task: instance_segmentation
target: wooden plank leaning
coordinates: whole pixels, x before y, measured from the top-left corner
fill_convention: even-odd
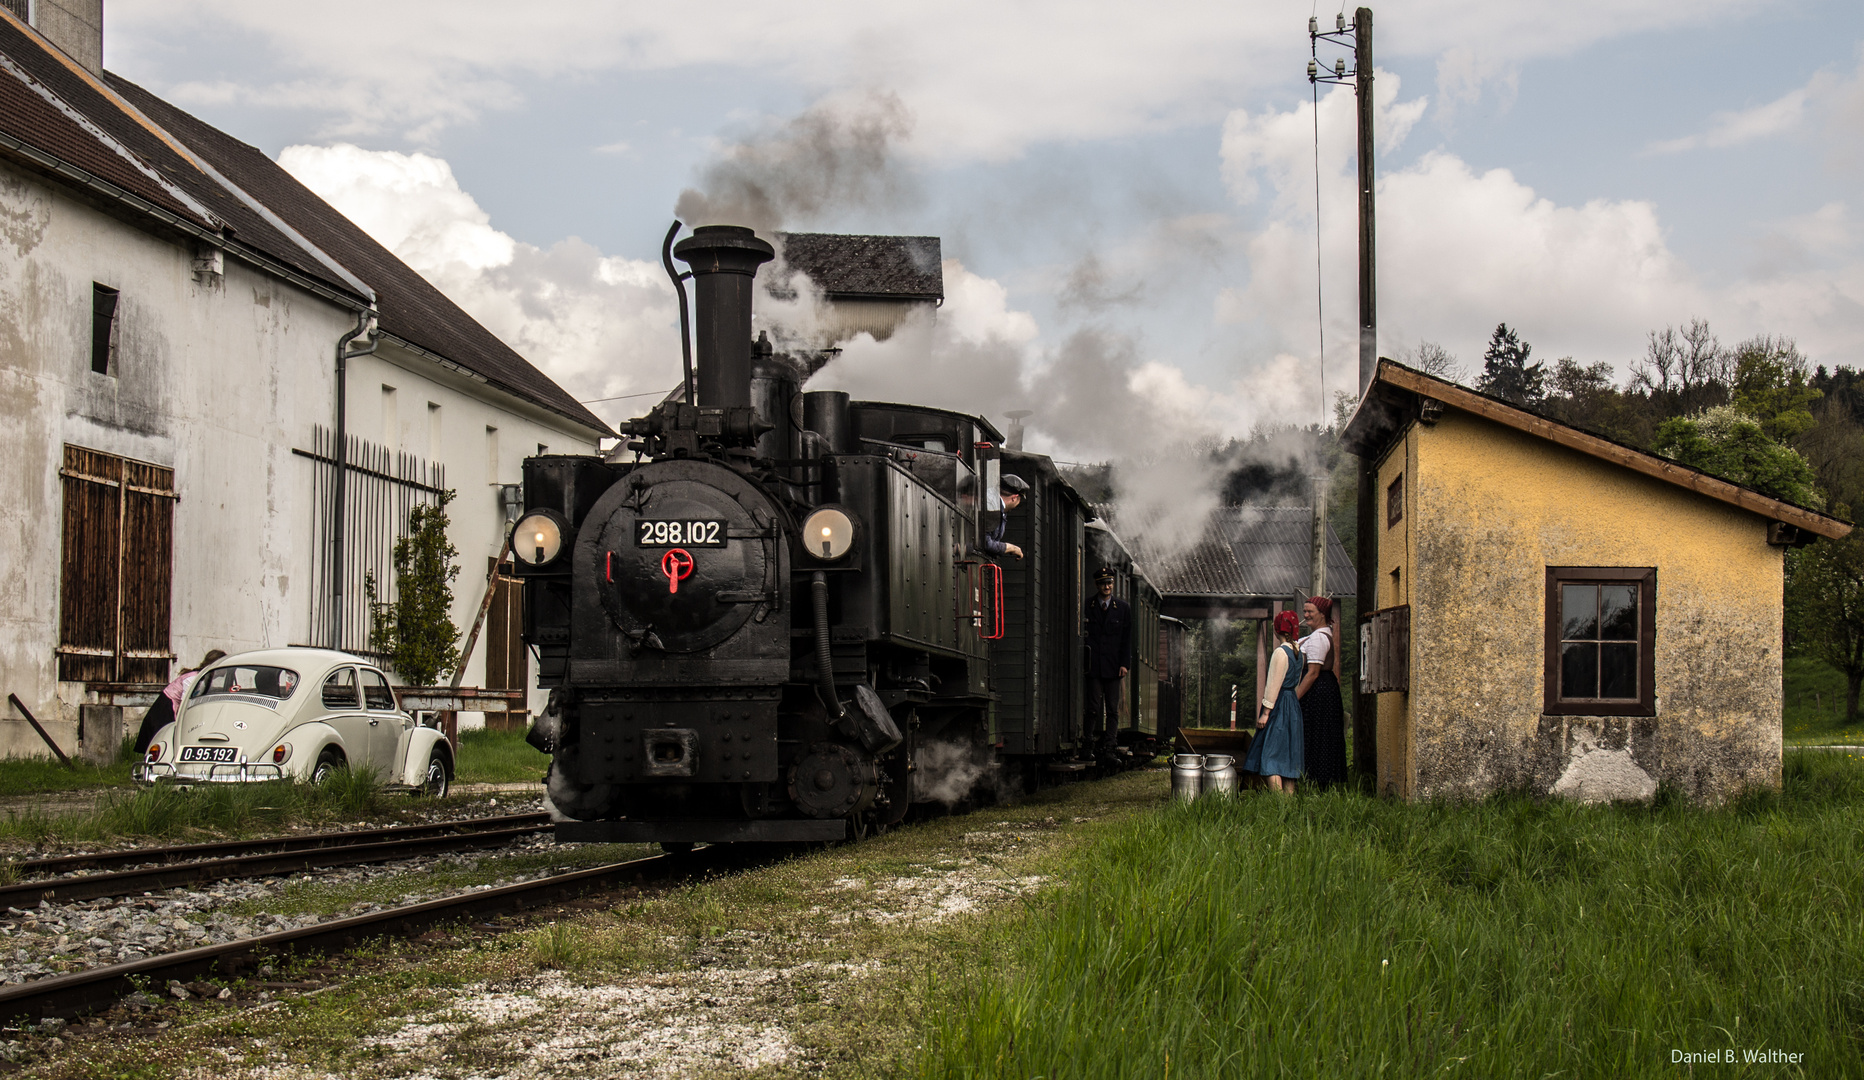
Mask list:
[[[62,764],[68,768],[73,767],[71,761],[57,745],[47,731],[43,728],[30,711],[20,700],[16,695],[9,693],[8,700],[27,721],[38,734]]]

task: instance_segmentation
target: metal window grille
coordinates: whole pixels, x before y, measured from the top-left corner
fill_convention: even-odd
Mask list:
[[[313,474],[314,537],[317,556],[313,563],[311,629],[315,643],[378,659],[382,658],[369,641],[371,621],[364,581],[373,576],[379,603],[395,600],[393,545],[407,530],[409,514],[417,505],[433,505],[445,488],[444,466],[412,454],[395,450],[351,435],[348,439],[342,580],[340,594],[333,566],[334,544],[333,520],[336,489],[336,443],[333,431],[318,425],[313,432],[313,449],[293,451],[309,461]]]

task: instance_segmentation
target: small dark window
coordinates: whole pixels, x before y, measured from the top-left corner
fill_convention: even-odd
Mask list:
[[[117,319],[119,291],[93,282],[93,319],[91,353],[91,368],[95,373],[113,375],[117,373],[118,332]]]
[[[322,690],[322,703],[326,709],[353,709],[360,708],[360,699],[354,669],[345,667],[335,671],[328,676]]]
[[[1654,645],[1656,572],[1654,568],[1547,568],[1545,713],[1567,715],[1654,715]]]
[[[1404,478],[1401,473],[1389,486],[1387,492],[1387,520],[1388,528],[1394,526],[1404,518]]]

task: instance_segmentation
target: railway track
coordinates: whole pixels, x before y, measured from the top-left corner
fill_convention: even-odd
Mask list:
[[[551,828],[547,814],[534,813],[453,822],[252,841],[235,841],[30,860],[15,864],[21,873],[55,873],[136,864],[132,869],[30,880],[0,887],[0,908],[123,896],[234,878],[270,876],[506,845],[516,839],[544,832]]]
[[[686,856],[659,855],[559,874],[517,884],[482,890],[284,931],[0,987],[0,1019],[35,1022],[54,1017],[67,1018],[108,1009],[126,995],[141,988],[213,977],[234,978],[269,957],[288,952],[337,952],[374,937],[415,934],[439,923],[534,907],[601,889],[703,874],[723,864],[727,849],[711,848]]]

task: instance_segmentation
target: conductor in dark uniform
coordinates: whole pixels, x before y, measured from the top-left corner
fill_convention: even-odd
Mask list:
[[[1085,733],[1090,744],[1097,744],[1097,752],[1103,756],[1116,754],[1122,680],[1127,676],[1133,653],[1131,606],[1113,595],[1115,575],[1111,568],[1103,567],[1095,575],[1097,594],[1087,601],[1083,618],[1083,636],[1086,655],[1086,694],[1087,712]]]

